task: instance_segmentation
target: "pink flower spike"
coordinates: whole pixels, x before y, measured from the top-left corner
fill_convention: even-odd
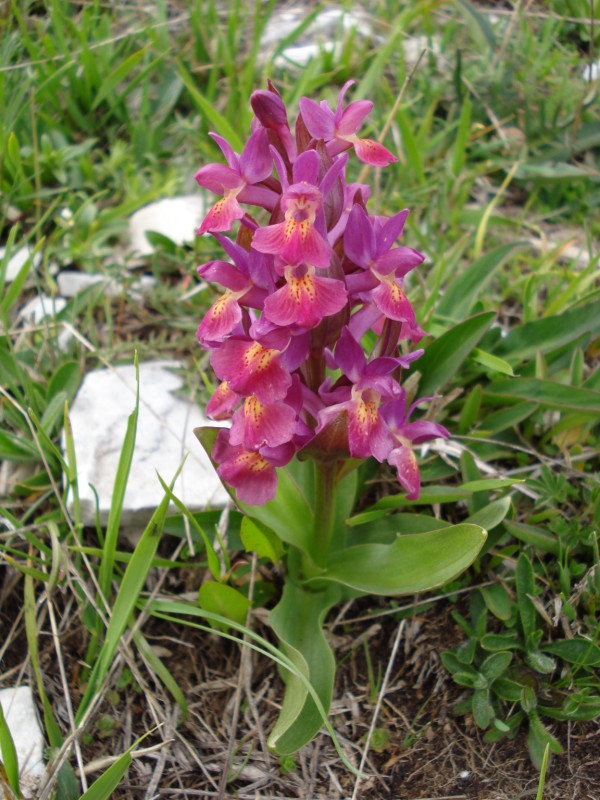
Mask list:
[[[323,318],[338,313],[347,303],[347,293],[342,281],[316,276],[314,266],[291,267],[286,265],[285,272],[286,284],[265,300],[264,312],[267,318],[277,325],[284,326],[294,324],[310,329],[316,327]]]
[[[248,339],[230,338],[211,354],[211,364],[219,379],[227,381],[233,391],[245,396],[253,394],[263,403],[272,403],[284,398],[292,382],[291,375],[281,363],[279,350],[266,348],[258,342]]]

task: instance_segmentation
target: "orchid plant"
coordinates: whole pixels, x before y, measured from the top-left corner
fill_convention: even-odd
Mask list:
[[[222,246],[229,260],[213,260],[199,267],[201,277],[224,288],[199,325],[198,341],[211,352],[211,365],[220,383],[206,407],[210,419],[231,422],[227,427],[197,429],[197,434],[244,517],[241,536],[247,548],[281,563],[286,575],[282,596],[269,618],[282,650],[306,680],[287,672],[285,701],[268,743],[279,754],[293,753],[319,731],[333,694],[335,658],[321,628],[326,614],[338,601],[368,593],[391,596],[425,591],[450,580],[472,563],[485,539],[485,531],[476,525],[464,524],[413,534],[384,535],[374,524],[353,525],[351,518],[369,464],[389,463],[409,501],[419,498],[420,478],[415,446],[450,435],[443,426],[427,419],[410,420],[419,405],[433,398],[410,400],[401,376],[424,351],[414,348],[424,335],[403,285],[405,276],[424,261],[419,251],[397,243],[405,225],[408,209],[389,217],[368,213],[369,185],[346,181],[345,170],[351,151],[367,166],[384,167],[398,159],[381,144],[358,134],[373,104],[363,99],[344,105],[351,80],[341,88],[336,109],[303,97],[293,133],[284,103],[273,85],[252,94],[253,129],[240,155],[219,134],[211,134],[227,163],[206,165],[196,173],[197,183],[219,197],[199,227],[199,234],[211,233]],[[236,239],[223,235],[237,226]]]

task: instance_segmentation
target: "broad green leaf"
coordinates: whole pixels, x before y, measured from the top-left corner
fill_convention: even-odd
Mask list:
[[[322,592],[312,592],[287,581],[281,600],[271,612],[269,617],[271,625],[280,642],[281,649],[312,684],[325,710],[329,709],[332,697],[335,674],[335,658],[323,632],[323,621],[330,608],[340,599],[339,589],[333,586]],[[323,724],[322,714],[307,691],[305,684],[292,672],[285,675],[286,691],[280,715],[269,737],[268,747],[279,755],[287,755],[295,752],[311,740]]]
[[[419,361],[418,369],[422,376],[419,388],[421,395],[429,395],[433,394],[451,380],[458,372],[460,367],[478,343],[486,331],[491,325],[495,317],[494,312],[486,312],[472,317],[458,324],[443,334],[427,347],[425,353]]]
[[[81,367],[78,361],[65,361],[53,374],[48,384],[47,395],[48,400],[63,392],[65,393],[70,404],[81,382]]]
[[[521,479],[507,478],[484,478],[466,482],[460,487],[462,490],[474,493],[479,492],[485,492],[508,487],[523,482]]]
[[[530,417],[538,407],[538,403],[532,402],[523,402],[511,407],[492,413],[481,421],[478,430],[493,433],[497,433],[513,426]]]
[[[459,320],[465,316],[493,276],[494,272],[502,266],[515,250],[520,250],[527,246],[527,242],[513,242],[513,243],[501,246],[485,254],[471,265],[463,272],[456,276],[454,281],[450,283],[436,307],[436,313],[441,316]]]
[[[556,536],[538,527],[515,521],[505,521],[504,525],[509,532],[518,539],[542,551],[558,555],[560,551],[560,544]]]
[[[543,651],[560,658],[570,663],[585,666],[600,666],[600,647],[592,641],[579,637],[578,638],[559,640],[542,646]]]
[[[33,442],[27,439],[5,431],[0,431],[0,460],[25,462],[40,461],[40,456],[39,451]]]
[[[493,349],[494,354],[504,359],[514,360],[518,363],[534,356],[539,352],[549,353],[577,339],[586,333],[595,334],[600,333],[600,300],[580,307],[572,309],[561,314],[534,321],[512,328],[505,337],[499,339]]]
[[[511,652],[507,651],[501,651],[492,654],[485,659],[480,668],[480,672],[485,678],[489,685],[502,676],[510,664],[513,657]]]
[[[541,769],[544,757],[546,746],[549,746],[551,751],[557,754],[561,754],[564,750],[558,741],[543,725],[536,711],[532,711],[528,716],[529,720],[528,748],[531,759],[537,768]]]
[[[573,387],[551,381],[532,378],[516,378],[512,380],[495,382],[490,384],[483,394],[489,397],[505,397],[531,401],[538,403],[543,407],[587,412],[596,414],[600,414],[600,392],[579,387]]]
[[[481,592],[487,607],[497,618],[506,621],[510,619],[512,615],[512,599],[509,593],[500,583],[481,588]]]
[[[208,611],[239,623],[245,625],[250,602],[247,597],[231,586],[213,581],[207,581],[200,586],[199,597],[201,607]]]
[[[510,364],[504,360],[485,351],[475,347],[471,356],[474,361],[484,367],[488,370],[511,376],[513,376],[514,372]]]
[[[492,720],[494,715],[494,711],[490,702],[489,689],[477,688],[473,691],[472,702],[472,709],[473,717],[478,727],[482,729],[486,729]]]
[[[383,595],[412,594],[429,590],[445,583],[457,576],[471,564],[483,546],[487,535],[483,528],[465,523],[429,532],[400,536],[391,544],[372,544],[358,545],[336,553],[318,580],[329,580],[364,592]]]
[[[453,150],[452,159],[451,171],[454,178],[458,178],[464,166],[466,151],[469,139],[471,120],[472,103],[469,97],[465,96],[462,106],[457,134]]]
[[[283,549],[281,541],[272,530],[258,522],[247,517],[244,517],[241,525],[241,537],[244,547],[247,552],[256,552],[260,558],[266,558],[275,563],[282,557]]]
[[[490,503],[472,514],[464,521],[468,523],[478,525],[488,531],[492,530],[504,520],[511,506],[511,496],[506,496]]]

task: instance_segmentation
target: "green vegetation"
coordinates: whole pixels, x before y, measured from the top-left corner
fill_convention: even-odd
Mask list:
[[[532,760],[541,767],[545,749],[562,752],[567,722],[584,723],[599,716],[598,645],[600,494],[598,467],[600,288],[598,284],[600,225],[600,121],[597,83],[582,78],[595,37],[581,19],[588,2],[555,2],[543,14],[522,3],[493,17],[483,3],[420,1],[404,4],[380,0],[369,8],[376,40],[339,29],[335,52],[322,51],[305,68],[284,67],[276,57],[302,37],[318,6],[267,55],[260,39],[277,3],[203,2],[141,4],[15,0],[0,5],[0,243],[6,250],[0,261],[0,459],[7,466],[0,503],[0,562],[11,575],[14,608],[0,608],[3,635],[22,626],[54,770],[45,798],[109,797],[137,753],[126,749],[88,789],[83,772],[86,733],[99,737],[108,694],[150,693],[149,685],[165,687],[185,720],[191,700],[144,633],[148,623],[168,617],[171,633],[195,626],[173,586],[182,570],[201,577],[207,567],[221,590],[202,589],[215,613],[195,609],[208,639],[211,628],[277,661],[277,651],[247,618],[249,585],[254,606],[272,607],[277,589],[269,565],[280,556],[266,531],[241,528],[238,512],[229,513],[226,549],[214,533],[221,516],[215,512],[166,518],[172,475],[164,475],[165,494],[132,554],[118,549],[122,498],[136,435],[136,411],[131,415],[107,530],[84,529],[79,511],[75,452],[67,413],[84,374],[97,366],[154,359],[186,360],[186,391],[204,403],[214,380],[194,334],[211,292],[194,292],[197,264],[222,255],[209,236],[183,248],[156,234],[155,251],[141,266],[158,281],[142,298],[130,289],[141,269],[124,270],[127,217],[154,199],[190,192],[194,171],[220,156],[207,132],[218,131],[237,149],[252,120],[248,95],[271,77],[291,108],[303,96],[335,98],[341,84],[356,77],[353,98],[367,97],[375,102],[371,137],[387,130],[385,144],[400,156],[374,183],[373,207],[384,215],[411,208],[404,242],[427,253],[427,261],[409,285],[410,298],[428,334],[426,354],[416,365],[419,395],[440,394],[430,413],[454,434],[441,453],[431,448],[422,458],[423,495],[408,503],[386,472],[362,475],[370,489],[359,512],[349,520],[355,545],[361,542],[361,525],[378,521],[382,544],[398,533],[416,533],[466,521],[491,531],[483,552],[466,575],[445,586],[463,640],[446,639],[443,663],[463,692],[455,711],[470,716],[489,742],[526,732]],[[85,650],[69,660],[70,713],[60,718],[50,698],[38,647],[51,628],[55,608],[77,617]],[[118,278],[125,289],[113,298],[96,284],[71,299],[55,318],[33,325],[17,315],[26,301],[39,294],[58,297],[55,266]],[[261,542],[258,576],[234,558],[247,539]],[[403,56],[403,45],[418,36],[427,50],[414,72]],[[31,254],[13,280],[5,280],[10,256],[27,245]],[[15,761],[7,747],[0,785],[16,791]],[[235,623],[219,615],[236,589]],[[370,748],[384,751],[388,734],[380,725]],[[294,771],[295,760],[284,757],[279,770]],[[59,345],[59,334],[74,329],[78,335]],[[118,683],[127,669],[129,686]],[[135,729],[131,741],[149,732]]]

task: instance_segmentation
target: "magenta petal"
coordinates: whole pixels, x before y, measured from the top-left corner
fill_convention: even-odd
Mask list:
[[[215,342],[222,341],[235,327],[240,321],[242,317],[242,313],[236,298],[230,292],[226,292],[210,307],[200,325],[197,332],[198,341],[202,344],[206,345],[211,342]]]
[[[244,182],[238,171],[222,164],[208,164],[199,170],[195,175],[196,182],[201,186],[207,188],[216,194],[222,195],[226,190],[240,187]]]
[[[254,232],[252,242],[253,248],[259,252],[269,254],[281,254],[286,244],[285,233],[285,223],[283,222],[259,228]]]
[[[409,213],[409,209],[405,209],[385,221],[378,235],[378,246],[377,250],[378,254],[383,253],[390,249],[393,245],[398,237],[402,234]]]
[[[212,282],[216,282],[229,289],[235,291],[239,291],[248,285],[248,277],[242,273],[239,269],[228,262],[218,260],[214,260],[198,267],[198,274],[207,281]]]
[[[373,166],[384,167],[398,160],[389,150],[379,143],[370,139],[358,139],[353,142],[355,151],[357,156],[362,162]]]
[[[245,399],[243,406],[237,411],[233,417],[230,439],[232,446],[241,444],[247,449],[256,449],[263,446],[276,447],[290,441],[293,435],[297,416],[293,408],[283,402],[273,405],[261,403],[256,396],[252,395]]]
[[[368,268],[376,252],[376,243],[375,234],[366,211],[358,204],[354,204],[349,216],[344,236],[344,243],[345,253],[352,262],[363,268]]]
[[[401,429],[401,435],[415,444],[421,444],[437,438],[448,438],[450,434],[448,430],[441,425],[427,420],[421,420],[414,422],[404,424]]]
[[[237,497],[240,501],[250,505],[259,505],[267,502],[275,496],[277,484],[276,470],[268,460],[257,451],[250,451],[240,447],[231,448],[229,458],[221,463],[217,471],[222,479],[236,489]]]
[[[287,325],[296,324],[306,328],[315,328],[323,318],[335,314],[343,308],[347,301],[347,295],[343,282],[335,279],[322,278],[315,276],[314,271],[308,272],[300,277],[289,276],[286,284],[265,300],[265,313],[268,319],[278,325]]]
[[[314,101],[304,97],[299,99],[299,105],[303,120],[311,136],[317,139],[328,141],[334,137],[335,131],[334,115],[330,110],[326,110]]]
[[[406,445],[401,445],[392,450],[387,457],[388,463],[397,469],[397,476],[400,483],[407,492],[407,499],[412,500],[418,499],[420,492],[420,475],[416,456],[410,447]]]
[[[264,128],[259,128],[249,138],[240,157],[240,170],[247,182],[253,184],[264,180],[272,174],[272,162],[267,133]]]
[[[209,132],[209,136],[216,142],[226,159],[230,167],[232,167],[235,171],[239,173],[239,158],[229,143],[223,137],[218,134],[213,132]]]
[[[366,360],[364,352],[361,346],[354,338],[346,326],[342,331],[338,340],[335,351],[335,362],[339,368],[343,373],[352,383],[356,383],[364,373],[366,368]]]
[[[338,125],[338,133],[345,135],[355,134],[362,124],[365,118],[373,108],[372,101],[360,100],[351,103],[345,108],[341,116],[341,119]]]
[[[424,261],[424,255],[410,247],[399,247],[388,251],[379,256],[376,261],[376,271],[384,275],[389,275],[393,272],[397,278],[401,278]]]
[[[307,150],[299,155],[293,166],[293,178],[292,191],[296,190],[296,192],[305,190],[309,187],[297,186],[295,184],[307,183],[320,200],[320,196],[314,186],[317,182],[319,167],[319,158],[316,150]]]
[[[235,220],[240,219],[244,216],[244,212],[233,193],[224,197],[213,206],[206,215],[198,231],[198,236],[208,231],[226,231],[230,230]]]
[[[219,379],[228,381],[232,390],[244,396],[255,394],[262,403],[272,403],[284,398],[292,382],[291,376],[279,361],[280,351],[263,347],[260,343],[251,340],[235,339],[227,339],[221,347],[213,351],[211,358],[211,364]]]
[[[351,402],[348,409],[348,440],[350,453],[353,457],[362,458],[373,456],[380,462],[385,460],[393,443],[390,432],[379,412],[378,399],[369,398],[369,391]]]
[[[229,419],[241,399],[239,395],[232,391],[225,380],[219,386],[209,401],[206,407],[207,416],[214,420],[222,420]]]
[[[404,291],[394,279],[390,278],[382,281],[378,287],[372,291],[371,296],[377,306],[384,315],[390,319],[403,322],[415,323],[415,317],[413,309]]]

